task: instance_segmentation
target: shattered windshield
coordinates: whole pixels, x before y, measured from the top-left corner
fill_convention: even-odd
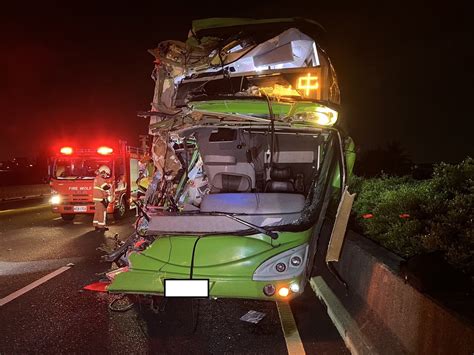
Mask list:
[[[186,144],[176,144],[175,138],[163,133],[155,137],[153,154],[159,170],[150,184],[145,199],[147,207],[150,211],[162,210],[179,213],[172,218],[177,218],[183,214],[188,216],[185,223],[169,221],[157,224],[152,220],[148,231],[181,233],[192,232],[227,232],[265,227],[279,227],[290,224],[300,218],[308,197],[314,189],[314,182],[325,155],[328,135],[320,130],[304,128],[276,128],[272,138],[267,125],[236,128],[209,126],[189,128],[180,133],[187,135]],[[218,225],[209,224],[204,218],[212,214]],[[159,169],[165,163],[165,169]],[[165,178],[161,170],[166,172]]]
[[[112,172],[113,163],[111,159],[83,158],[61,158],[57,159],[54,166],[53,177],[59,179],[75,179],[79,178],[84,179],[92,179],[96,176],[95,172],[100,166],[105,165],[109,167]]]

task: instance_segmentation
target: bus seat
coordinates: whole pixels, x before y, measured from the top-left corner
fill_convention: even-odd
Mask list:
[[[255,169],[251,163],[237,161],[236,156],[211,154],[203,156],[204,169],[207,176],[212,185],[215,186],[215,190],[220,190],[219,186],[222,186],[222,181],[226,184],[230,184],[229,188],[235,184],[237,184],[237,177],[241,175],[241,185],[236,192],[240,192],[249,191],[255,188]],[[246,183],[247,179],[250,179],[250,186],[247,190]],[[223,176],[228,174],[230,177]],[[218,176],[223,173],[225,175]]]
[[[295,187],[292,179],[292,173],[290,167],[277,167],[273,166],[270,175],[271,180],[267,181],[265,188],[265,192],[295,192]]]
[[[211,193],[230,192],[247,192],[251,191],[252,186],[252,182],[250,177],[246,175],[242,174],[232,173],[218,173],[214,175],[211,184]]]

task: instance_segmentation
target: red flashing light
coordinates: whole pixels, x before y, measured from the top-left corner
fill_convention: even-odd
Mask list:
[[[62,147],[60,150],[60,152],[61,154],[70,155],[73,153],[73,148],[71,147]]]
[[[105,146],[102,146],[98,148],[97,151],[99,154],[106,155],[113,153],[113,149],[109,147]]]

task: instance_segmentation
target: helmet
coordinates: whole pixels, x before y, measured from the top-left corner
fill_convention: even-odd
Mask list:
[[[63,165],[57,165],[56,170],[56,177],[63,177],[63,175],[65,172],[65,166]]]
[[[111,171],[109,167],[105,165],[103,165],[99,167],[98,172],[99,174],[104,175],[110,176],[111,175]]]

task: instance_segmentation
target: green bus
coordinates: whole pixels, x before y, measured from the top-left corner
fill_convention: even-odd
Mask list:
[[[138,205],[141,212],[136,224],[136,232],[106,259],[121,266],[108,274],[111,281],[107,288],[108,292],[154,296],[183,297],[240,298],[269,300],[290,299],[302,293],[312,270],[322,224],[331,201],[338,207],[326,260],[338,260],[353,196],[347,192],[347,183],[355,158],[353,141],[338,128],[340,105],[339,90],[335,73],[329,58],[316,40],[321,27],[312,21],[297,19],[277,19],[265,20],[213,18],[195,21],[186,42],[166,41],[150,52],[156,57],[153,77],[156,82],[152,109],[141,114],[150,119],[150,133],[153,137],[152,158],[156,171]]]

